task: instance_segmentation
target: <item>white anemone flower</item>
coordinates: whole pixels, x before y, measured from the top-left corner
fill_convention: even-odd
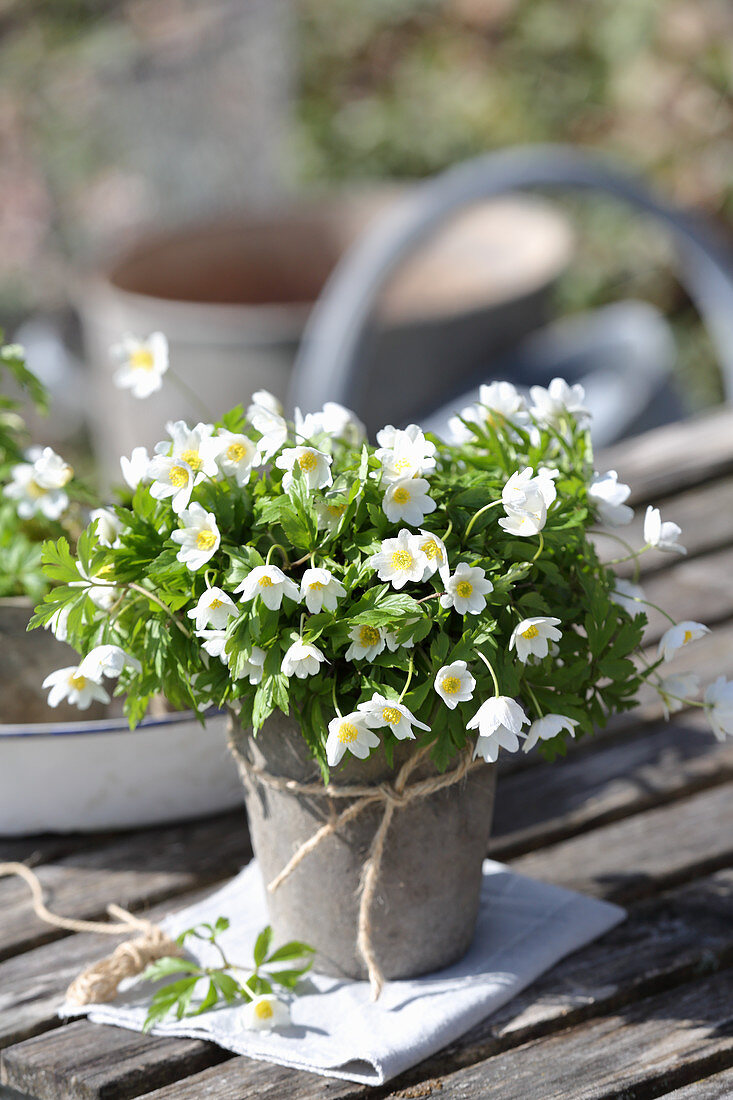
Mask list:
[[[465,407],[449,419],[447,425],[452,442],[458,445],[469,443],[475,440],[476,434],[468,425],[473,424],[478,427],[482,420],[482,412],[478,405],[474,404]]]
[[[659,509],[648,506],[645,516],[644,525],[644,539],[648,546],[655,547],[661,551],[674,552],[684,555],[688,551],[677,542],[682,529],[675,523],[670,521],[662,522]]]
[[[595,507],[600,521],[608,526],[619,526],[629,524],[633,518],[633,509],[624,503],[629,496],[631,491],[629,486],[619,481],[616,470],[610,470],[602,475],[596,474],[587,491],[587,495]]]
[[[327,498],[323,500],[315,500],[314,505],[317,517],[319,529],[324,528],[328,533],[333,533],[338,527],[346,510],[346,503],[337,503]]]
[[[402,528],[397,538],[383,540],[379,551],[369,559],[369,564],[378,572],[379,580],[391,583],[396,590],[402,589],[408,581],[421,581],[429,563],[427,556],[419,547],[419,536],[415,536],[408,529]]]
[[[100,683],[103,676],[116,679],[127,666],[139,674],[142,670],[141,662],[134,656],[125,652],[121,647],[111,644],[106,644],[95,647],[83,658],[78,667],[78,673],[85,678]]]
[[[68,637],[68,619],[71,609],[68,604],[55,611],[45,628],[49,630],[58,641],[66,641]]]
[[[491,383],[480,385],[478,404],[490,414],[486,419],[495,424],[497,420],[505,420],[515,424],[526,422],[527,416],[527,408],[525,398],[512,383],[505,381],[496,381]]]
[[[212,657],[218,657],[224,665],[229,665],[229,655],[225,652],[226,638],[226,629],[202,629],[195,631],[196,637],[202,641],[202,647],[207,654]]]
[[[150,493],[154,499],[163,500],[170,498],[171,506],[175,514],[179,515],[189,504],[195,481],[194,471],[182,458],[159,455],[154,456],[148,467],[148,475],[151,480]]]
[[[38,514],[45,516],[48,520],[58,520],[69,506],[69,497],[63,489],[46,489],[38,483],[35,477],[34,465],[30,463],[20,463],[12,467],[11,472],[12,481],[3,487],[3,495],[14,501],[17,513],[21,519],[29,519]]]
[[[120,463],[123,478],[130,489],[134,491],[140,483],[148,483],[148,468],[151,461],[146,447],[139,446],[133,449],[130,457],[121,456]]]
[[[526,736],[522,731],[523,724],[529,724],[529,719],[519,704],[510,697],[500,696],[486,700],[467,724],[467,729],[478,729],[479,734],[474,752],[474,759],[479,755],[488,763],[495,763],[501,748],[511,752],[516,752],[520,746],[519,738]]]
[[[466,702],[472,698],[476,683],[475,679],[469,671],[465,661],[460,660],[443,667],[437,673],[434,682],[435,691],[452,711],[459,703]]]
[[[526,664],[530,656],[542,659],[548,655],[550,642],[558,642],[562,636],[561,631],[556,628],[562,620],[554,617],[538,616],[522,620],[515,628],[510,638],[509,649],[516,648],[517,656],[520,661]]]
[[[100,544],[110,548],[119,546],[119,537],[124,525],[113,511],[107,508],[94,509],[90,514],[90,523],[95,523],[95,533]]]
[[[704,695],[707,716],[714,734],[719,741],[724,741],[727,734],[733,737],[733,681],[728,681],[721,675],[711,684],[707,688]]]
[[[297,585],[277,566],[271,564],[255,567],[235,590],[235,594],[242,593],[242,602],[252,602],[258,595],[270,610],[279,610],[285,595],[296,604],[300,601],[300,593]]]
[[[235,479],[238,486],[242,487],[248,483],[253,468],[259,464],[259,451],[255,444],[245,435],[222,430],[212,440],[212,447],[217,464],[224,474]]]
[[[239,1010],[239,1017],[242,1027],[248,1030],[270,1030],[277,1028],[291,1026],[291,1017],[289,1005],[273,994],[263,994],[254,998]]]
[[[658,683],[657,689],[661,698],[665,719],[669,718],[670,714],[680,711],[686,702],[697,697],[700,689],[700,679],[697,674],[688,672],[667,676]]]
[[[194,473],[194,486],[200,484],[206,477],[215,478],[219,471],[216,459],[217,447],[216,440],[212,438],[213,424],[199,423],[192,428],[183,420],[167,423],[166,428],[172,441],[162,441],[155,446],[156,455],[164,455],[188,465]]]
[[[532,417],[543,426],[559,427],[568,416],[572,416],[580,427],[584,425],[590,420],[591,415],[588,409],[584,407],[585,395],[584,389],[581,384],[570,385],[562,378],[554,378],[547,389],[539,386],[530,387],[530,394],[533,404],[530,410]]]
[[[447,551],[444,543],[437,535],[420,528],[420,535],[417,539],[418,548],[427,556],[428,563],[421,579],[425,581],[438,572],[443,584],[447,585],[450,574]]]
[[[547,511],[556,498],[557,492],[554,481],[557,472],[542,468],[535,476],[531,467],[527,467],[512,474],[505,484],[502,491],[502,502],[507,515],[499,521],[499,525],[510,534],[528,537],[536,534],[544,528],[547,516]]]
[[[662,635],[658,647],[658,654],[665,662],[670,660],[674,657],[678,650],[692,642],[710,633],[710,629],[701,623],[693,621],[682,621],[671,627]]]
[[[319,667],[326,659],[322,651],[314,645],[305,643],[301,641],[296,641],[289,648],[283,658],[281,665],[281,671],[287,677],[295,676],[300,679],[304,679],[309,676],[318,675]]]
[[[446,592],[440,597],[440,605],[445,608],[453,607],[460,615],[473,614],[480,614],[486,606],[486,595],[493,591],[493,583],[486,578],[485,571],[479,566],[472,567],[464,562],[460,562],[446,584]]]
[[[609,594],[609,598],[615,603],[623,608],[633,617],[643,612],[646,601],[644,590],[639,586],[623,578],[615,578],[615,590]]]
[[[330,486],[333,480],[331,470],[332,457],[312,447],[299,446],[284,450],[275,461],[276,466],[285,471],[282,483],[283,489],[287,492],[293,484],[295,476],[293,472],[296,464],[302,472],[309,490],[321,489]]]
[[[41,487],[48,490],[64,488],[73,477],[74,473],[73,468],[50,447],[45,447],[35,459],[33,464],[35,481]]]
[[[403,430],[392,430],[390,446],[382,446],[376,450],[375,455],[382,465],[382,476],[385,482],[390,482],[419,477],[434,471],[436,464],[435,456],[436,450],[435,444],[426,440],[420,427],[414,424]]]
[[[116,587],[112,580],[106,580],[112,576],[112,568],[109,564],[103,567],[95,574],[87,575],[81,562],[77,560],[77,569],[82,580],[69,583],[71,587],[84,587],[87,595],[98,609],[105,611],[109,611],[119,598],[121,594],[120,588]]]
[[[296,438],[308,440],[320,434],[325,434],[352,447],[358,447],[366,440],[366,428],[354,412],[335,402],[326,402],[320,412],[303,415],[298,408],[294,412]]]
[[[251,685],[257,685],[262,681],[264,664],[266,656],[265,651],[260,647],[253,645],[245,657],[244,662],[238,674],[237,678],[242,679],[246,676]]]
[[[388,699],[379,693],[375,693],[369,701],[358,705],[357,709],[359,713],[363,715],[368,726],[372,729],[388,726],[398,740],[414,739],[413,726],[425,731],[429,731],[430,727],[417,719],[406,706],[400,702]]]
[[[349,633],[351,644],[344,655],[346,660],[364,659],[371,660],[377,656],[384,650],[386,643],[386,633],[383,629],[368,625],[355,625]]]
[[[367,726],[365,717],[355,710],[342,717],[337,717],[329,722],[326,749],[327,760],[330,767],[334,767],[338,765],[347,750],[360,759],[365,759],[369,754],[372,748],[376,748],[380,743],[380,738]]]
[[[383,509],[388,519],[393,523],[404,522],[416,527],[420,526],[426,515],[435,511],[437,504],[428,496],[429,484],[423,477],[397,479],[389,485],[383,499]]]
[[[553,738],[563,730],[567,730],[571,737],[575,738],[575,728],[578,722],[565,716],[553,714],[549,714],[532,722],[521,750],[527,754],[541,740],[549,740]]]
[[[141,339],[131,335],[124,336],[120,342],[111,348],[111,357],[120,364],[113,377],[115,385],[121,389],[129,389],[135,398],[144,398],[161,389],[163,376],[169,367],[169,352],[167,339],[162,332],[154,332],[146,339]]]
[[[332,612],[336,611],[338,600],[346,595],[346,590],[342,583],[332,575],[330,571],[324,568],[309,568],[303,574],[300,585],[300,599],[304,601],[309,612],[315,614],[324,609]]]
[[[391,652],[395,652],[400,648],[411,649],[415,646],[414,638],[409,637],[403,642],[398,642],[399,631],[385,631],[385,637],[386,647]],[[413,625],[419,621],[417,619],[405,620],[404,626]]]
[[[93,701],[106,703],[110,701],[110,697],[107,691],[95,680],[83,675],[79,666],[70,666],[52,672],[43,680],[42,688],[49,688],[48,705],[54,708],[64,700],[76,705],[81,710],[86,710]]]
[[[247,418],[254,428],[261,436],[257,446],[264,459],[268,459],[280,449],[287,440],[288,432],[288,425],[282,414],[282,407],[277,399],[266,391],[258,391],[253,397],[253,401],[247,411]]]
[[[199,503],[192,503],[189,508],[182,511],[179,518],[183,526],[172,533],[170,538],[181,546],[176,559],[186,565],[194,573],[210,560],[220,546],[221,538],[214,514],[205,510]]]
[[[187,611],[187,617],[195,621],[195,628],[197,632],[202,630],[208,625],[217,630],[222,630],[226,628],[229,618],[238,616],[238,610],[233,600],[220,588],[215,586],[207,589],[200,597],[195,608]]]

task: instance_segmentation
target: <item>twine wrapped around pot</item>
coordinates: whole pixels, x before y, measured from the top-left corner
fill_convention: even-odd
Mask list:
[[[285,866],[266,886],[272,894],[322,842],[364,811],[367,807],[383,803],[384,812],[371,844],[361,875],[357,935],[357,946],[367,968],[373,1000],[378,1000],[384,984],[384,976],[372,943],[371,909],[380,873],[387,835],[395,811],[418,799],[426,797],[462,781],[471,769],[484,764],[482,760],[472,760],[471,749],[460,754],[458,765],[451,771],[407,784],[410,776],[429,753],[431,746],[425,746],[410,756],[400,769],[393,783],[384,782],[370,785],[325,785],[321,782],[308,783],[273,775],[251,763],[239,749],[234,739],[230,737],[230,748],[237,762],[243,781],[254,781],[283,792],[320,798],[353,800],[350,805],[322,826],[298,848]]]
[[[59,916],[50,911],[44,903],[42,886],[37,875],[24,864],[16,862],[0,863],[0,877],[13,876],[22,878],[31,889],[33,908],[36,916],[46,924],[73,932],[86,932],[117,935],[137,931],[141,933],[139,937],[119,944],[112,954],[87,968],[71,983],[66,992],[66,1000],[77,1005],[109,1002],[115,998],[120,982],[125,978],[137,975],[158,958],[182,955],[182,948],[155,924],[114,904],[107,906],[108,913],[118,919],[118,923],[99,922]]]

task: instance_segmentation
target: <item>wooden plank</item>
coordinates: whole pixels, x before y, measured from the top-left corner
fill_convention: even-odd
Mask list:
[[[105,916],[107,903],[113,902],[135,910],[233,874],[252,857],[243,810],[193,823],[148,830],[123,836],[107,844],[65,857],[56,863],[36,868],[49,909],[66,916],[99,919]],[[0,879],[0,907],[4,914],[0,932],[0,959],[68,934],[40,921],[33,913],[27,886],[18,879]]]
[[[59,1026],[57,1011],[67,987],[84,968],[110,954],[127,936],[109,936],[94,934],[76,934],[41,946],[0,963],[0,1047],[6,1046]],[[196,903],[212,892],[210,887],[178,896],[150,910],[146,915],[153,921],[158,921],[168,914]]]
[[[639,736],[617,741],[581,741],[576,751],[550,764],[545,762],[502,776],[497,788],[496,807],[489,853],[493,858],[506,860],[566,838],[709,787],[733,780],[733,741],[717,742],[702,711],[692,710],[675,717],[673,723],[659,722],[644,729]]]
[[[170,1040],[141,1035],[135,1032],[110,1026],[98,1027],[82,1019],[3,1051],[0,1061],[0,1082],[20,1091],[49,1100],[124,1100],[227,1059],[230,1055],[210,1043],[189,1039]]]
[[[145,1094],[141,1100],[241,1100],[252,1097],[260,1100],[343,1100],[375,1091],[363,1089],[355,1084],[240,1057],[236,1057],[222,1065],[208,1069],[185,1079]]]
[[[677,561],[664,571],[641,581],[646,597],[650,602],[662,607],[677,620],[695,620],[712,627],[733,617],[733,545],[720,551],[695,559]],[[643,607],[649,618],[648,638],[658,639],[670,625],[668,620],[652,607]]]
[[[670,1093],[665,1093],[662,1100],[729,1100],[733,1095],[733,1068],[721,1073],[697,1081],[685,1087],[677,1089]]]
[[[616,469],[621,480],[632,487],[631,503],[635,505],[650,502],[655,503],[688,488],[710,481],[733,470],[733,416],[727,406],[716,412],[653,430],[599,451],[596,457],[597,470]]]
[[[733,962],[733,870],[690,885],[667,896],[637,906],[628,921],[607,936],[565,960],[499,1012],[420,1068],[423,1077],[477,1061],[546,1033],[566,1027],[660,989],[696,978],[703,968],[708,971]],[[42,1100],[102,1097],[120,1075],[116,1060],[120,1032],[112,1028],[112,1038],[106,1038],[107,1030],[82,1021],[60,1032],[70,1040],[60,1047],[58,1031],[12,1048],[5,1056],[8,1082],[26,1082]],[[236,1058],[221,1067],[187,1078],[193,1052],[203,1061],[206,1051],[193,1051],[188,1040],[154,1040],[125,1033],[123,1066],[135,1066],[141,1074],[150,1058],[155,1073],[164,1063],[174,1085],[162,1087],[160,1099],[188,1100],[200,1094],[220,1097],[256,1095],[311,1100],[314,1080],[311,1075],[266,1068],[247,1058]],[[57,1083],[73,1059],[73,1079],[66,1094],[57,1092]],[[268,1088],[282,1088],[282,1093],[263,1091]]]
[[[680,542],[687,549],[687,560],[733,544],[733,510],[725,504],[733,499],[733,478],[727,477],[697,487],[664,500],[660,507],[663,520],[672,520],[682,528]],[[634,520],[628,525],[611,529],[611,533],[639,550],[644,544],[643,529],[646,506],[636,508]],[[638,559],[642,574],[652,573],[668,566],[679,559],[675,553],[648,550]],[[599,554],[605,561],[622,557],[628,552],[614,539],[600,533],[595,539]],[[629,573],[632,565],[619,566],[619,572]],[[733,432],[733,417],[730,430]]]
[[[439,1100],[525,1100],[537,1097],[546,1100],[613,1100],[632,1096],[637,1100],[659,1096],[661,1089],[683,1085],[733,1064],[733,1034],[730,1028],[730,1007],[733,996],[733,971],[728,971],[640,1001],[600,1020],[589,1022],[561,1034],[539,1039],[480,1063],[440,1078]],[[387,1095],[400,1096],[397,1089]]]
[[[729,865],[733,859],[733,784],[727,784],[674,803],[633,816],[518,858],[511,866],[529,876],[609,899],[622,902],[642,897]]]

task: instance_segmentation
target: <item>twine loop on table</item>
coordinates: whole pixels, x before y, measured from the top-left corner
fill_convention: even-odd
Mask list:
[[[367,968],[373,1000],[378,1000],[384,984],[384,976],[374,949],[372,938],[371,910],[381,869],[387,836],[395,811],[461,781],[473,767],[483,765],[483,760],[473,760],[470,748],[461,753],[458,764],[452,771],[408,783],[411,774],[429,753],[431,746],[427,745],[415,752],[401,767],[393,783],[339,786],[317,782],[304,783],[271,774],[251,763],[239,749],[234,739],[230,737],[230,748],[237,762],[243,781],[254,780],[279,791],[323,798],[353,800],[349,806],[323,825],[297,849],[286,865],[266,887],[270,893],[275,892],[308,855],[329,836],[334,834],[368,807],[382,803],[384,810],[362,870],[357,928],[357,946]]]
[[[77,1005],[109,1002],[116,996],[120,982],[125,978],[139,974],[152,962],[161,957],[182,955],[182,948],[158,926],[114,904],[107,906],[108,913],[117,919],[117,923],[101,922],[60,916],[50,911],[43,902],[43,889],[39,878],[28,866],[19,862],[0,863],[0,877],[15,876],[22,878],[30,888],[34,912],[39,919],[52,926],[69,931],[118,935],[123,933],[140,932],[139,938],[118,945],[112,954],[85,969],[69,986],[66,993],[66,1000]]]

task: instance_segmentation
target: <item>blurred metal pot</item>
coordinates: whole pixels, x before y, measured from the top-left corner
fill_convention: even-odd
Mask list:
[[[92,373],[91,429],[104,474],[113,481],[119,479],[119,457],[138,445],[152,446],[163,435],[166,420],[215,418],[262,386],[283,399],[306,317],[342,253],[402,191],[386,188],[363,194],[331,195],[269,213],[210,223],[143,240],[82,288],[78,301]],[[565,219],[543,200],[509,198],[476,206],[442,228],[386,288],[379,305],[369,354],[374,364],[374,384],[362,413],[370,428],[410,418],[452,392],[492,356],[547,320],[549,288],[569,261],[573,241]],[[169,339],[172,367],[185,386],[200,395],[204,408],[167,380],[163,390],[142,401],[114,388],[109,348],[126,332],[143,335],[162,329]]]

